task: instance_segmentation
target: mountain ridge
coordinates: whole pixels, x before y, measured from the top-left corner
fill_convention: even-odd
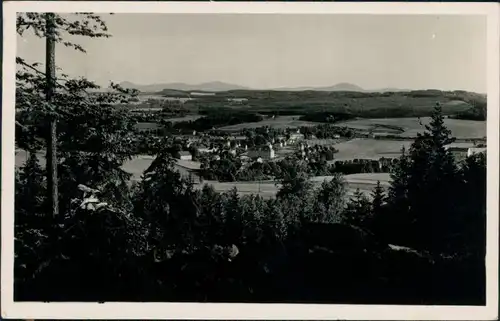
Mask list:
[[[128,81],[125,81],[120,83],[121,86],[128,89],[136,89],[142,92],[158,92],[167,89],[183,91],[191,91],[214,92],[220,92],[232,90],[253,90],[246,87],[222,82],[218,81],[207,82],[198,84],[188,84],[180,82],[168,83],[147,84],[147,85],[136,84]]]
[[[222,92],[238,90],[249,90],[272,91],[324,91],[333,92],[337,91],[370,92],[402,92],[418,90],[419,89],[413,89],[391,88],[391,87],[376,89],[365,89],[355,84],[343,82],[330,86],[307,86],[287,87],[265,88],[252,88],[234,84],[218,81],[214,81],[195,84],[189,84],[181,82],[145,84],[138,84],[128,81],[124,81],[119,84],[126,89],[136,89],[143,93],[159,93],[165,90],[170,90],[188,92]]]

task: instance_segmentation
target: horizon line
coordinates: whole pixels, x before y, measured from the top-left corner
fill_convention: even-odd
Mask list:
[[[372,92],[376,92],[381,90],[394,89],[398,91],[418,91],[422,90],[455,91],[462,91],[486,95],[488,91],[478,91],[470,89],[447,89],[431,87],[421,88],[413,88],[389,86],[373,88],[365,88],[354,83],[346,82],[339,82],[332,85],[308,85],[286,86],[262,88],[253,87],[230,82],[220,81],[219,80],[190,83],[179,81],[170,81],[147,83],[138,83],[126,80],[115,82],[116,84],[129,83],[136,86],[144,86],[167,85],[177,84],[189,86],[198,86],[208,84],[217,83],[239,87],[243,87],[240,89],[218,90],[216,91],[222,92],[232,90],[247,90],[262,91],[266,90],[273,91],[281,91],[296,90],[300,89],[302,91],[314,91],[318,89],[329,87],[334,87],[340,85],[347,85],[359,87],[363,91]],[[167,87],[162,89],[166,89],[179,90]],[[201,90],[203,91],[214,92],[209,90]],[[335,90],[339,92],[344,90]],[[100,86],[103,88],[106,86]],[[114,82],[110,80],[109,82]],[[301,89],[306,88],[308,89]]]

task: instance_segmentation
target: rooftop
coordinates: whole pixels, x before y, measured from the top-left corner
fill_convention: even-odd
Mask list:
[[[445,146],[445,148],[458,149],[466,149],[475,147],[473,143],[469,142],[454,142],[456,143],[452,143]]]

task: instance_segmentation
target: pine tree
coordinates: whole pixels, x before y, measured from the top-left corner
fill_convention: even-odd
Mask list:
[[[436,104],[430,124],[426,126],[426,130],[423,134],[419,134],[410,147],[408,155],[404,154],[404,149],[398,164],[394,168],[392,174],[393,181],[389,190],[388,201],[392,215],[392,221],[397,228],[399,241],[420,249],[439,251],[444,244],[444,236],[455,207],[454,196],[454,190],[457,186],[457,171],[453,156],[445,147],[453,141],[450,130],[446,128],[440,105]]]
[[[377,180],[377,184],[372,193],[372,209],[373,215],[380,215],[382,211],[382,207],[385,201],[384,189],[382,187],[379,180],[378,182]]]
[[[225,225],[225,242],[228,244],[237,243],[241,236],[243,231],[242,227],[241,206],[240,197],[236,187],[232,187],[226,194],[226,202],[225,200],[224,210],[226,218]]]
[[[46,183],[44,179],[45,172],[40,165],[36,154],[31,152],[24,166],[20,168],[18,178],[16,182],[15,197],[15,205],[16,213],[20,214],[16,216],[16,224],[21,224],[21,222],[27,222],[31,219],[43,216],[43,210],[45,203]]]
[[[414,186],[415,190],[413,194],[417,195],[413,204],[415,208],[415,214],[411,215],[416,219],[416,229],[415,233],[418,237],[420,245],[430,250],[441,251],[446,247],[446,240],[448,232],[454,218],[457,203],[455,197],[458,191],[459,183],[455,161],[451,152],[446,149],[446,145],[451,143],[455,140],[451,136],[451,132],[444,124],[444,119],[440,105],[438,103],[434,110],[431,123],[427,126],[425,135],[427,144],[425,145],[427,159],[423,160],[426,164],[421,166],[426,169],[422,176],[414,172],[415,181],[421,180],[420,186]]]
[[[316,198],[314,214],[318,215],[317,220],[321,222],[340,222],[342,219],[342,214],[344,210],[346,202],[346,183],[340,175],[336,174],[330,181],[324,181],[316,192]]]
[[[61,34],[64,32],[70,35],[75,35],[91,37],[108,37],[106,25],[99,16],[87,13],[76,14],[84,19],[74,21],[59,14],[50,13],[24,13],[17,15],[16,28],[18,35],[22,36],[28,30],[33,31],[34,35],[41,38],[45,38],[46,42],[46,71],[43,73],[36,68],[38,64],[28,64],[21,58],[16,58],[16,62],[41,74],[44,74],[45,78],[43,89],[46,100],[43,105],[51,110],[45,113],[46,122],[46,135],[44,135],[46,140],[47,182],[48,186],[47,191],[47,198],[49,202],[52,216],[55,217],[59,214],[59,197],[58,187],[59,183],[58,174],[57,143],[58,136],[57,131],[57,118],[59,111],[55,108],[54,97],[56,93],[57,86],[55,56],[55,47],[56,43],[61,43],[68,47],[71,47],[82,52],[86,52],[81,46],[72,42],[63,40]],[[40,101],[38,105],[42,105]]]
[[[281,184],[281,187],[277,194],[277,198],[285,198],[289,196],[297,196],[301,198],[308,197],[312,187],[312,184],[309,180],[309,170],[306,162],[295,159],[287,159],[282,162],[280,177],[277,177]]]
[[[371,217],[371,206],[370,202],[366,196],[361,192],[359,188],[357,188],[353,195],[353,196],[347,206],[346,212],[348,213],[346,218],[348,223],[358,226],[363,227],[367,224]]]
[[[403,146],[401,150],[401,155],[396,164],[392,169],[390,174],[391,178],[391,184],[389,188],[387,201],[390,203],[392,208],[396,210],[403,210],[406,206],[408,194],[409,167],[410,166],[409,159],[408,155],[404,146]]]
[[[455,252],[459,250],[468,255],[484,260],[486,245],[486,205],[487,201],[486,197],[487,177],[486,155],[482,153],[467,157],[464,164],[459,171],[462,179],[460,193],[455,201],[460,205],[454,216],[454,220],[450,226],[450,230],[454,236],[449,239],[447,243],[455,248]]]
[[[440,103],[436,103],[432,114],[430,123],[427,125],[425,127],[433,141],[435,147],[442,147],[451,143],[455,140],[451,135],[451,131],[445,126],[444,121],[441,104]]]

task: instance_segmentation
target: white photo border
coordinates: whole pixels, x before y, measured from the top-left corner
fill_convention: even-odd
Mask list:
[[[494,3],[419,3],[397,2],[388,3],[362,2],[339,3],[311,2],[181,2],[59,1],[11,1],[3,3],[4,48],[3,55],[2,146],[1,224],[2,232],[1,275],[1,317],[21,319],[231,319],[253,319],[328,320],[339,319],[370,320],[493,320],[498,318],[498,263],[499,175],[499,59],[500,55],[499,6]],[[201,303],[31,303],[13,302],[14,246],[14,190],[15,78],[16,34],[15,25],[17,12],[85,12],[144,13],[199,13],[206,14],[227,13],[250,14],[371,14],[412,15],[420,14],[459,15],[483,15],[487,17],[487,104],[488,108],[487,115],[487,253],[486,257],[487,275],[487,306],[426,306],[370,305],[284,304],[223,304]]]

